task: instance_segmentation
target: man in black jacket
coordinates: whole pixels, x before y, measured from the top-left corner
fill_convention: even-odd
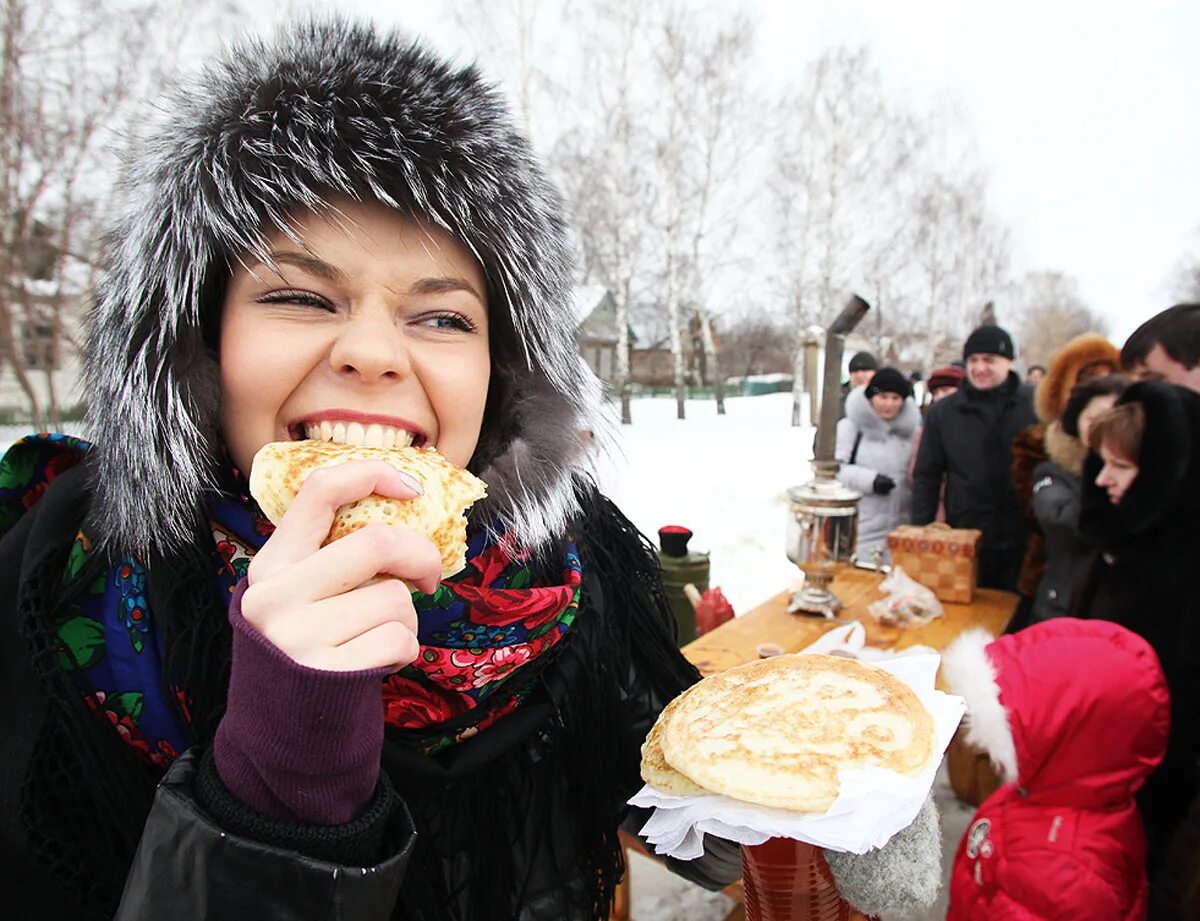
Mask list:
[[[979,561],[979,586],[1016,590],[1028,526],[1020,512],[1011,474],[1013,438],[1024,428],[1036,422],[1031,391],[1011,369],[1014,355],[1013,341],[1006,331],[996,326],[981,326],[972,332],[963,346],[968,378],[957,392],[929,407],[914,473],[912,515],[913,524],[924,525],[934,521],[943,482],[945,486],[946,521],[954,528],[977,528],[983,532]]]

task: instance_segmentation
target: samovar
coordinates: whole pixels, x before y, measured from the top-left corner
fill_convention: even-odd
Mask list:
[[[793,595],[788,611],[834,617],[842,602],[829,588],[837,572],[850,562],[855,549],[857,534],[859,493],[844,486],[835,478],[840,465],[835,458],[836,428],[840,413],[841,367],[845,339],[871,307],[866,301],[854,294],[826,332],[822,397],[814,459],[812,465],[814,480],[788,490],[790,512],[786,537],[788,558],[805,573],[804,587]]]

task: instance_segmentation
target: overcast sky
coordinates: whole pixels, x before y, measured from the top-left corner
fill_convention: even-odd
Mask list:
[[[796,2],[743,1],[742,6],[756,22],[763,84],[782,85],[801,76],[804,64],[823,48],[841,43],[870,47],[890,88],[923,104],[950,98],[975,137],[977,158],[991,174],[992,207],[1012,227],[1016,271],[1056,269],[1077,277],[1084,300],[1110,319],[1112,337],[1119,343],[1143,319],[1171,303],[1170,281],[1180,258],[1200,249],[1200,2],[1180,0],[1008,0],[1002,3],[965,0],[802,0]],[[462,32],[454,27],[448,4],[429,0],[341,0],[333,7],[365,11],[381,22],[401,25],[448,50],[463,54]]]

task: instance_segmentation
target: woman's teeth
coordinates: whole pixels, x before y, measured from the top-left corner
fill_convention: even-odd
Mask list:
[[[413,434],[403,429],[374,423],[366,425],[356,422],[330,422],[325,421],[318,423],[307,423],[304,428],[307,439],[357,446],[394,448],[411,446],[415,440]]]

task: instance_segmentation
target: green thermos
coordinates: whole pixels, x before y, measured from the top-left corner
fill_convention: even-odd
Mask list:
[[[709,554],[689,551],[687,545],[694,532],[680,525],[669,525],[658,529],[660,548],[659,557],[667,596],[678,626],[678,639],[680,647],[697,638],[696,617],[694,607],[683,591],[685,585],[692,584],[701,593],[709,588],[710,563]]]

